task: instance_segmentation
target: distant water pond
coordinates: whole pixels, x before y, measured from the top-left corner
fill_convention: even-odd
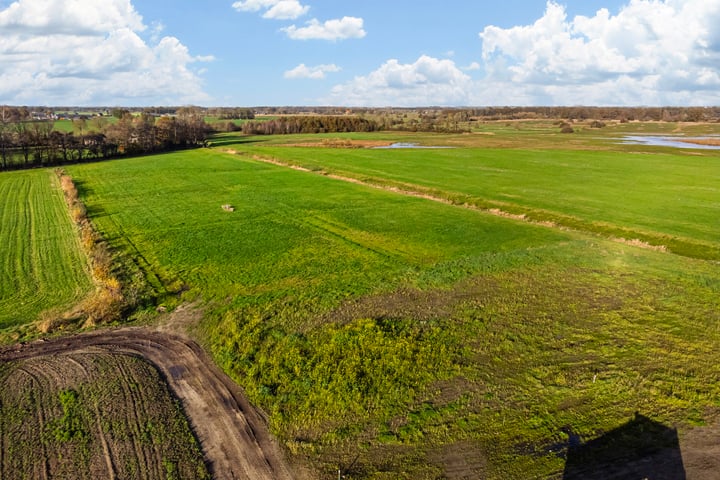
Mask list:
[[[450,149],[456,147],[446,146],[425,146],[415,143],[397,142],[399,143],[394,143],[390,145],[373,147],[373,148],[378,149]]]
[[[707,145],[699,143],[693,143],[693,141],[697,141],[701,142],[710,140],[715,141],[720,141],[720,137],[716,136],[694,137],[680,137],[684,140],[679,140],[675,137],[651,135],[629,135],[622,138],[622,143],[627,144],[631,144],[657,146],[680,148],[701,149],[720,149],[720,145]]]

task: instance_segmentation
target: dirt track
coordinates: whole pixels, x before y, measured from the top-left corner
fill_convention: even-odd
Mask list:
[[[295,478],[290,469],[280,448],[270,435],[264,420],[246,399],[239,387],[217,368],[198,345],[186,337],[145,327],[130,327],[77,335],[70,337],[29,343],[0,349],[0,360],[5,361],[86,351],[124,352],[139,355],[153,363],[166,378],[171,389],[181,401],[192,427],[200,441],[210,470],[214,478],[219,480],[254,479],[277,479],[282,480]]]

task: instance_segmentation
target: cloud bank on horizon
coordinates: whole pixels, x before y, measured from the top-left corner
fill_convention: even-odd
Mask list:
[[[187,48],[176,37],[167,36],[150,43],[139,35],[148,28],[129,0],[78,0],[71,2],[60,0],[18,0],[0,12],[0,103],[27,105],[79,105],[138,104],[162,102],[177,104],[208,101],[210,97],[203,91],[201,78],[191,67],[195,62],[210,61],[212,57],[192,56]],[[158,29],[150,34],[156,39]]]
[[[460,45],[443,56],[419,51],[402,59],[393,55],[393,47],[358,49],[371,44],[377,23],[355,15],[324,15],[325,10],[298,0],[242,0],[226,5],[231,15],[248,22],[272,22],[272,40],[283,47],[282,56],[270,50],[257,70],[271,70],[271,77],[248,78],[258,88],[284,81],[285,89],[299,92],[295,104],[370,106],[566,105],[720,105],[720,0],[629,0],[614,13],[604,7],[591,16],[569,15],[566,5],[548,0],[543,14],[532,23],[511,26],[479,25],[473,33],[478,42],[474,45]],[[21,0],[0,2],[0,104],[53,105],[139,105],[222,104],[223,92],[212,91],[215,64],[232,61],[228,54],[192,55],[186,39],[163,35],[160,20],[147,26],[131,0]],[[454,60],[455,50],[471,48],[472,59],[461,65]],[[335,56],[318,59],[318,45],[331,45]],[[364,53],[363,62],[342,53],[345,48]],[[275,61],[279,64],[275,71],[266,67]],[[244,105],[269,104],[265,100]],[[264,39],[254,39],[261,46]]]
[[[720,0],[632,0],[614,16],[606,9],[599,10],[594,17],[578,16],[568,20],[565,6],[548,0],[545,14],[532,24],[505,28],[486,26],[479,34],[482,44],[481,64],[486,74],[482,78],[472,79],[451,60],[422,56],[414,63],[402,64],[396,59],[389,60],[373,72],[332,88],[330,99],[334,102],[356,104],[367,98],[375,106],[399,104],[408,105],[720,105]],[[480,69],[474,64],[464,70]]]

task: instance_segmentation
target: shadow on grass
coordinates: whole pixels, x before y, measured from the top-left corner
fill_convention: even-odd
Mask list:
[[[596,439],[583,443],[579,436],[570,432],[569,446],[563,480],[594,479],[618,480],[622,479],[675,480],[685,480],[686,476],[676,429],[668,427],[636,412],[634,419]]]

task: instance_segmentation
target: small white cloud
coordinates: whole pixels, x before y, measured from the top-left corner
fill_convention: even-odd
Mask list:
[[[463,70],[468,71],[476,71],[481,69],[481,67],[480,63],[476,62],[472,62],[472,63],[462,68]]]
[[[75,0],[71,2],[63,0],[18,0],[3,10],[0,6],[0,66],[0,104],[135,104],[142,103],[165,104],[199,103],[209,99],[202,87],[202,81],[190,67],[193,62],[208,61],[213,57],[194,57],[177,38],[168,36],[147,43],[139,34],[147,29],[130,0]],[[158,32],[158,23],[151,32],[151,38]]]
[[[162,32],[164,31],[165,27],[163,23],[158,21],[151,22],[151,40],[156,43],[160,40]]]
[[[279,0],[240,0],[233,3],[232,7],[239,11],[243,11],[256,12],[262,9],[268,9],[275,5]]]
[[[296,19],[304,15],[309,11],[310,7],[301,4],[299,0],[241,0],[233,3],[232,7],[239,11],[257,12],[261,10],[265,10],[262,18],[282,20]]]
[[[294,68],[285,72],[283,76],[287,79],[323,79],[326,77],[326,73],[339,72],[341,68],[333,64],[326,64],[310,67],[306,66],[303,62],[301,64]]]
[[[281,0],[263,14],[263,18],[286,20],[289,19],[296,19],[306,14],[309,10],[309,6],[303,6],[296,0]]]
[[[435,58],[423,55],[413,64],[403,64],[395,59],[389,60],[376,70],[365,76],[357,77],[351,81],[334,87],[331,93],[331,103],[345,105],[382,106],[415,106],[467,104],[474,87],[472,80],[456,66],[452,60]]]
[[[363,18],[351,17],[346,16],[341,19],[335,19],[326,21],[322,23],[315,19],[310,20],[305,27],[298,28],[294,25],[282,29],[290,39],[303,40],[316,39],[333,41],[354,38],[362,38],[366,36],[366,32],[363,28]]]
[[[212,62],[216,60],[215,56],[211,55],[199,55],[191,58],[192,63],[193,62]]]

